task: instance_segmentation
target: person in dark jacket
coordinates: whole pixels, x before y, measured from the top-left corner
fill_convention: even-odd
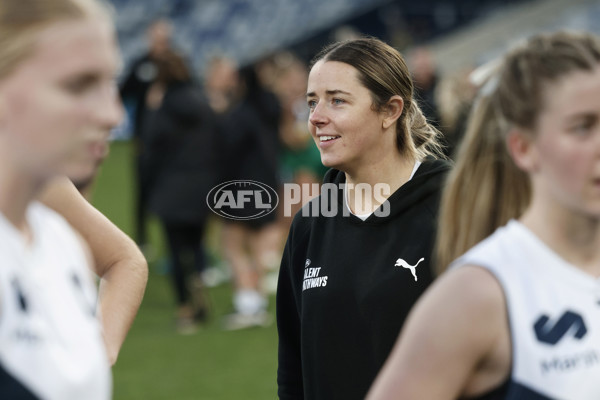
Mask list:
[[[278,392],[279,399],[363,399],[390,351],[411,307],[433,279],[432,252],[440,190],[449,165],[438,142],[439,132],[427,123],[413,97],[413,84],[404,60],[397,51],[377,39],[367,38],[337,43],[327,47],[314,59],[308,80],[309,129],[320,151],[323,164],[331,169],[326,175],[321,195],[312,200],[297,213],[291,227],[281,263],[277,297],[277,319],[279,338]]]
[[[224,173],[224,181],[239,180],[259,182],[270,187],[277,192],[279,188],[279,126],[281,118],[281,105],[275,94],[265,88],[256,72],[254,64],[238,70],[241,84],[239,99],[227,113],[223,124],[228,167]],[[267,299],[264,294],[263,279],[267,270],[273,263],[276,268],[281,252],[279,228],[276,219],[276,213],[270,213],[255,219],[247,218],[248,210],[241,209],[232,214],[233,218],[224,221],[224,254],[232,269],[235,287],[233,301],[235,312],[225,317],[223,323],[224,329],[229,330],[268,325],[272,319],[267,312]]]
[[[172,29],[170,22],[164,19],[157,19],[151,23],[147,31],[147,35],[149,47],[147,51],[133,61],[122,82],[119,89],[122,101],[132,109],[131,114],[133,134],[133,139],[135,146],[135,168],[137,188],[135,202],[135,240],[144,251],[149,250],[147,239],[147,230],[146,226],[148,202],[150,187],[152,165],[149,165],[149,157],[147,157],[147,148],[148,144],[142,126],[147,111],[146,98],[148,90],[157,79],[158,68],[157,61],[172,49],[171,41]]]
[[[183,58],[174,52],[167,52],[158,62],[158,73],[156,82],[149,88],[146,100],[148,109],[143,128],[148,141],[148,155],[152,160],[153,169],[150,174],[153,178],[149,200],[149,208],[161,219],[170,251],[172,274],[178,305],[178,329],[184,333],[195,328],[195,322],[204,318],[206,311],[202,298],[199,273],[204,269],[205,261],[201,242],[209,210],[205,200],[209,190],[217,184],[215,150],[216,126],[215,117],[203,98],[201,92],[191,80],[190,72]]]

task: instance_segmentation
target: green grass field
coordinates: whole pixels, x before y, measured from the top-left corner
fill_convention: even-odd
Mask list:
[[[231,298],[231,287],[227,283],[209,290],[212,307],[211,318],[205,327],[194,335],[184,336],[176,333],[174,327],[174,299],[167,277],[161,272],[164,268],[157,262],[150,264],[150,275],[145,297],[135,322],[123,347],[118,361],[113,370],[115,400],[147,400],[230,399],[259,400],[276,398],[276,380],[277,336],[275,324],[267,328],[257,328],[231,332],[222,331],[219,326],[219,317],[232,311]],[[110,155],[103,166],[93,192],[93,204],[129,235],[133,233],[133,186],[131,144],[124,142],[114,142],[112,146]],[[162,237],[157,222],[152,220],[150,226],[150,239],[157,251],[157,260],[164,259],[165,253]],[[274,299],[270,298],[270,310],[274,315]],[[214,247],[218,239],[211,238]]]

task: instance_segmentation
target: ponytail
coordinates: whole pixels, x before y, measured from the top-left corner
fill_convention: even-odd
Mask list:
[[[494,232],[498,227],[506,224],[510,219],[519,217],[525,210],[530,200],[531,194],[530,184],[528,176],[514,164],[507,150],[505,142],[505,131],[492,98],[486,96],[479,99],[471,114],[466,134],[459,148],[455,167],[448,177],[442,197],[435,254],[438,274],[442,273],[449,264],[476,244]]]
[[[407,147],[405,132],[410,133],[414,147],[414,151],[417,158],[422,160],[428,156],[432,156],[435,158],[445,159],[447,158],[444,152],[443,146],[440,142],[441,132],[429,123],[416,102],[413,99],[408,106],[407,113],[404,122],[404,130],[399,123],[397,134],[397,147],[400,152],[406,151]]]

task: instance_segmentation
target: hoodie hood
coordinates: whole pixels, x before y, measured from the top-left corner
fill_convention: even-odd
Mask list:
[[[390,213],[386,216],[379,216],[373,213],[364,222],[354,215],[350,216],[351,219],[361,223],[375,224],[382,223],[395,216],[404,212],[416,203],[422,202],[432,196],[439,196],[445,179],[447,174],[451,168],[450,161],[428,158],[420,165],[412,179],[407,182],[396,190],[386,201],[390,203]],[[345,173],[335,169],[329,169],[325,175],[323,181],[324,184],[333,184],[338,188],[337,207],[345,207],[344,198],[343,185],[345,182]]]

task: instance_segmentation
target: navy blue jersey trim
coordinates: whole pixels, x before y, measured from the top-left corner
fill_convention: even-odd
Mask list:
[[[527,387],[513,381],[510,385],[506,398],[506,400],[554,400]]]
[[[19,381],[6,371],[2,365],[0,365],[0,399],[21,400],[40,400],[40,398],[35,395],[28,389]]]

